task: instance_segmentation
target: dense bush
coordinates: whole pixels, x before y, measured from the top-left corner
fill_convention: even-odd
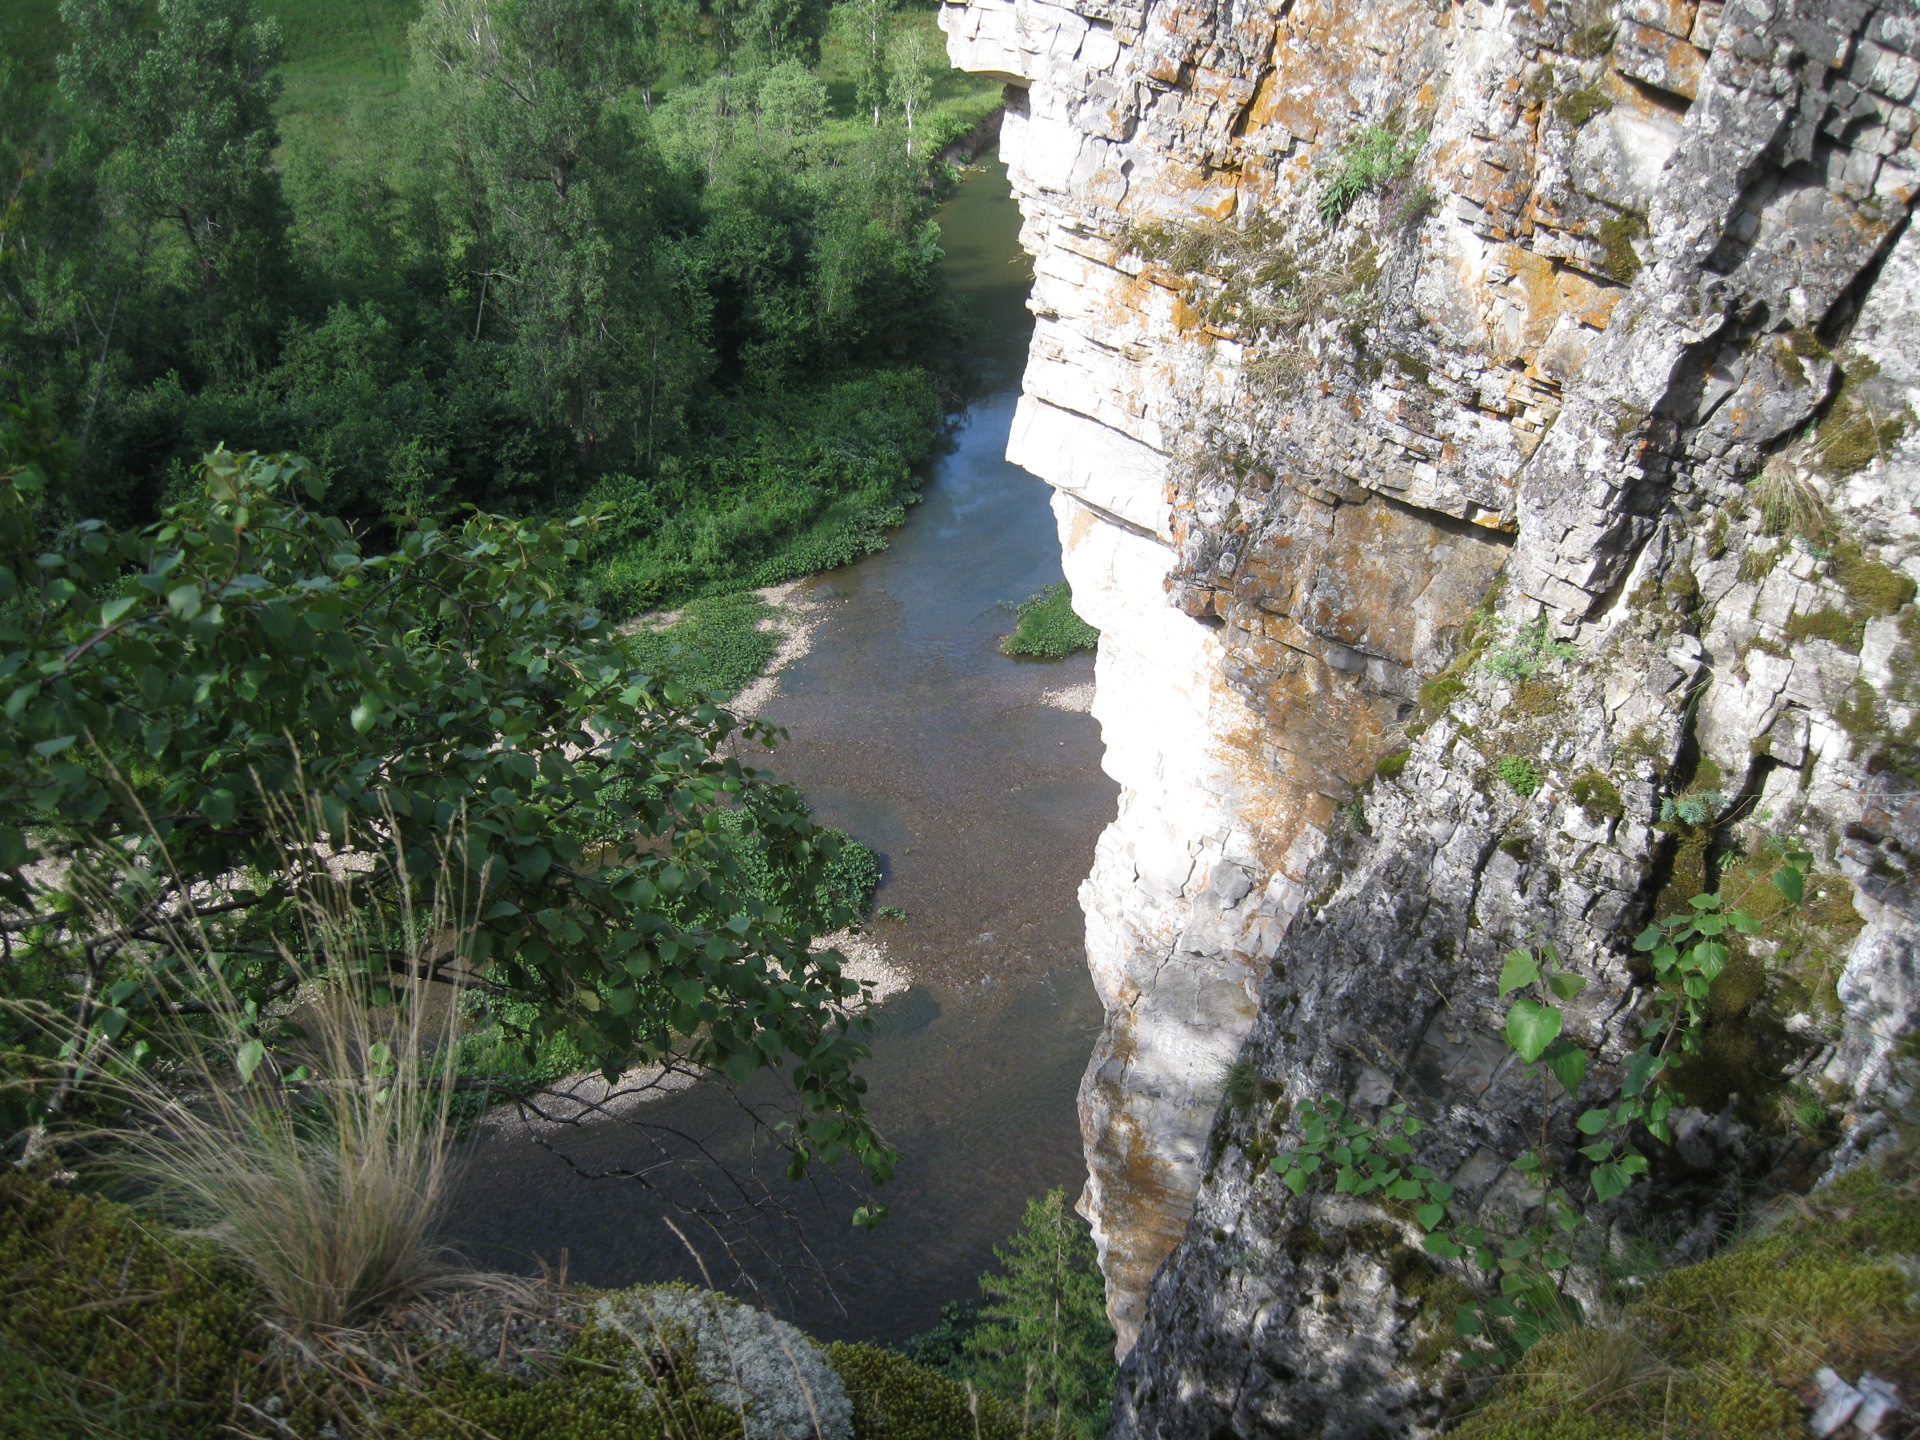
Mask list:
[[[842,121],[817,61],[828,6],[818,0],[631,12],[617,0],[521,0],[494,13],[482,44],[443,0],[419,6],[398,98],[283,122],[281,57],[357,28],[332,2],[289,12],[286,34],[247,0],[62,0],[24,0],[64,52],[30,70],[0,62],[0,151],[13,174],[0,267],[0,369],[9,393],[44,400],[77,443],[72,471],[48,501],[62,519],[150,520],[212,448],[305,453],[327,483],[330,510],[376,530],[401,513],[446,519],[465,504],[518,514],[564,511],[593,491],[619,515],[594,557],[593,600],[616,614],[841,563],[880,544],[941,422],[929,363],[956,333],[926,200],[926,156],[910,157],[896,114],[870,126]],[[515,88],[521,70],[544,76],[534,92]]]

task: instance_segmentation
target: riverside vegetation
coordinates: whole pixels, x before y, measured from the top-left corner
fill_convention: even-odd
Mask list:
[[[481,1106],[576,1071],[672,1066],[733,1080],[779,1068],[793,1099],[779,1135],[795,1172],[845,1159],[882,1181],[894,1155],[864,1115],[860,991],[816,938],[864,914],[879,874],[872,851],[812,821],[802,798],[748,758],[780,738],[715,701],[765,660],[752,586],[836,564],[882,544],[939,429],[948,377],[927,350],[959,333],[927,207],[935,147],[992,111],[999,88],[932,74],[929,13],[798,4],[465,3],[281,6],[286,30],[245,0],[10,6],[0,81],[0,903],[0,1136],[11,1162],[0,1197],[0,1434],[762,1435],[796,1417],[854,1436],[1077,1434],[1023,1365],[1009,1402],[869,1346],[819,1348],[761,1315],[694,1291],[617,1294],[467,1272],[434,1248],[458,1129]],[[747,1339],[781,1355],[756,1391],[718,1376],[712,1346]],[[616,619],[684,600],[681,626],[624,635]]]

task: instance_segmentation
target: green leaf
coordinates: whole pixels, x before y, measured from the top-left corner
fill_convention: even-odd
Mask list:
[[[198,583],[187,583],[172,589],[167,596],[167,603],[170,611],[182,621],[192,621],[200,612],[203,601],[203,591]]]
[[[1800,904],[1804,897],[1804,873],[1795,866],[1787,865],[1776,870],[1772,876],[1772,883],[1793,904]]]
[[[138,602],[139,596],[124,596],[104,603],[101,607],[100,623],[102,627],[110,627],[126,615]]]
[[[1662,927],[1656,924],[1648,927],[1637,936],[1633,943],[1633,948],[1639,952],[1645,952],[1651,950],[1661,942],[1664,933]]]
[[[1546,1053],[1546,1066],[1570,1096],[1576,1095],[1587,1074],[1588,1058],[1584,1050],[1570,1042],[1558,1041]]]
[[[1600,1133],[1612,1124],[1613,1118],[1611,1111],[1607,1109],[1589,1109],[1576,1120],[1576,1127],[1582,1134],[1595,1135]]]
[[[33,854],[25,841],[23,831],[11,824],[0,823],[0,870],[11,870],[28,863]]]
[[[1416,1213],[1417,1222],[1426,1230],[1433,1231],[1441,1224],[1445,1214],[1445,1206],[1438,1203],[1427,1203],[1417,1208]]]
[[[1597,1199],[1603,1203],[1617,1197],[1629,1187],[1631,1180],[1625,1170],[1617,1163],[1604,1163],[1596,1166],[1590,1179]]]
[[[1537,1060],[1547,1047],[1561,1032],[1563,1018],[1559,1009],[1524,998],[1515,1001],[1508,1013],[1504,1033],[1509,1043],[1525,1062],[1531,1063]]]
[[[1563,1001],[1570,1001],[1577,997],[1586,987],[1588,983],[1587,978],[1566,972],[1556,972],[1548,977],[1549,985],[1554,994]]]
[[[381,707],[378,700],[371,696],[364,696],[359,703],[354,706],[350,714],[350,722],[354,730],[363,735],[369,733],[377,722]]]
[[[1538,961],[1530,951],[1523,949],[1513,949],[1506,953],[1498,984],[1498,993],[1502,996],[1533,983],[1539,973]]]
[[[265,1049],[263,1042],[257,1038],[250,1038],[239,1046],[236,1056],[236,1068],[243,1084],[249,1083],[264,1059]]]

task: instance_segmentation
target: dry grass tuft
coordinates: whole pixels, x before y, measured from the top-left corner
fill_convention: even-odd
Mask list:
[[[171,959],[199,973],[211,1016],[169,1026],[163,1049],[170,1064],[126,1067],[119,1082],[130,1114],[113,1163],[174,1223],[225,1250],[260,1286],[276,1319],[299,1333],[356,1326],[453,1282],[457,1273],[434,1241],[451,1196],[455,1041],[461,1006],[430,990],[423,965],[395,975],[388,957],[456,944],[462,926],[457,916],[417,911],[398,857],[354,857],[393,868],[407,902],[388,920],[357,909],[339,867],[307,867],[295,910],[305,934],[282,955],[325,954],[333,960],[326,981],[304,983],[296,1010],[284,1016],[259,1016],[235,1000],[204,937],[177,936]],[[269,1052],[259,1035],[276,1027],[297,1027],[293,1043]]]

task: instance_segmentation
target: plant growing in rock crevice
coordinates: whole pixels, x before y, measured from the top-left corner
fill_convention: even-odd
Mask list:
[[[1502,1031],[1506,1044],[1541,1085],[1540,1139],[1509,1163],[1509,1169],[1537,1198],[1517,1225],[1484,1219],[1459,1200],[1455,1185],[1415,1159],[1414,1140],[1426,1127],[1405,1101],[1391,1106],[1375,1121],[1356,1120],[1336,1096],[1305,1099],[1296,1110],[1300,1137],[1294,1149],[1275,1158],[1270,1167],[1296,1195],[1303,1195],[1315,1176],[1331,1170],[1336,1192],[1411,1205],[1428,1253],[1448,1261],[1466,1261],[1497,1278],[1497,1294],[1461,1305],[1456,1333],[1485,1347],[1462,1354],[1465,1364],[1488,1358],[1509,1364],[1546,1334],[1580,1321],[1580,1309],[1567,1288],[1575,1262],[1572,1240],[1592,1221],[1590,1208],[1616,1200],[1649,1168],[1633,1137],[1641,1133],[1670,1144],[1678,1067],[1700,1049],[1712,988],[1728,964],[1732,934],[1757,934],[1761,922],[1717,893],[1694,895],[1687,910],[1649,925],[1633,942],[1650,967],[1652,982],[1639,1020],[1640,1044],[1622,1062],[1620,1087],[1605,1104],[1584,1108],[1572,1122],[1580,1140],[1554,1141],[1555,1090],[1576,1103],[1589,1071],[1589,1052],[1566,1035],[1564,1005],[1582,994],[1588,979],[1563,969],[1553,945],[1507,951],[1497,985],[1499,996],[1510,996]],[[1770,879],[1789,907],[1802,902],[1811,855],[1791,850]],[[1554,1157],[1571,1143],[1586,1162],[1587,1206],[1574,1200]]]
[[[1342,147],[1333,164],[1321,173],[1322,189],[1317,208],[1321,221],[1329,227],[1336,226],[1361,195],[1380,189],[1409,172],[1428,139],[1428,132],[1423,129],[1402,137],[1386,126],[1369,126]]]

